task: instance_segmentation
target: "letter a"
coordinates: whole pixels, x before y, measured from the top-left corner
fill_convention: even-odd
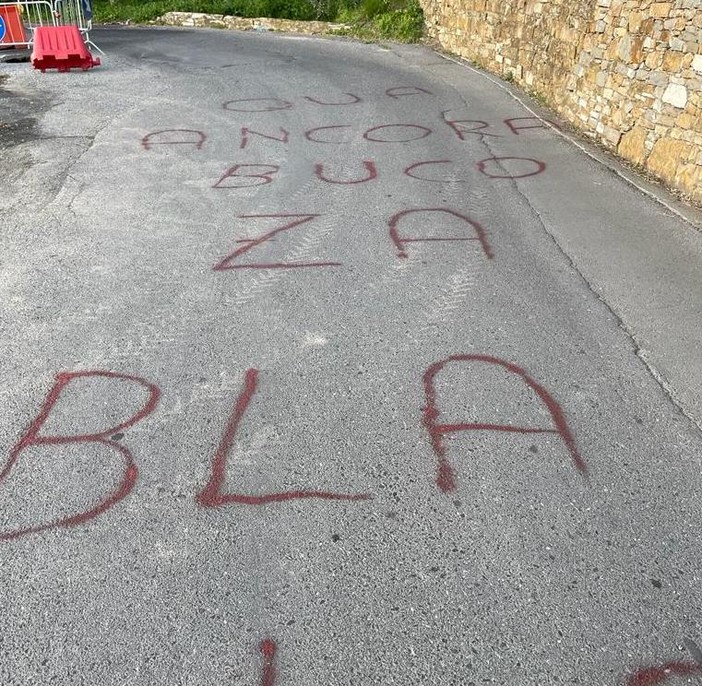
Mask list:
[[[142,140],[142,145],[145,150],[151,150],[154,145],[194,145],[196,150],[201,150],[208,137],[202,132],[198,130],[184,129],[169,129],[150,133],[144,136]],[[180,134],[192,134],[193,138],[186,139],[186,137]],[[177,134],[177,136],[170,135]]]
[[[398,251],[398,257],[403,258],[408,257],[405,245],[409,243],[426,242],[446,242],[479,241],[482,248],[487,258],[491,259],[493,255],[484,229],[481,225],[458,212],[447,208],[421,208],[402,211],[396,214],[389,220],[390,236]],[[404,217],[420,212],[439,213],[448,214],[461,220],[468,224],[475,232],[475,237],[431,237],[423,238],[401,237],[399,233],[399,224]]]
[[[448,434],[465,431],[483,430],[520,433],[524,434],[541,433],[558,434],[566,446],[576,469],[583,475],[587,475],[587,466],[579,453],[573,436],[560,406],[547,390],[521,368],[516,365],[496,357],[484,355],[453,355],[430,366],[425,373],[423,379],[426,402],[423,423],[430,436],[432,447],[438,460],[437,485],[444,492],[454,491],[456,487],[454,472],[448,460],[444,437]],[[434,384],[437,374],[443,370],[447,363],[476,363],[474,362],[499,366],[520,378],[536,395],[549,411],[553,422],[553,428],[522,427],[505,424],[473,423],[445,424],[439,422],[440,413],[437,402],[437,395]]]

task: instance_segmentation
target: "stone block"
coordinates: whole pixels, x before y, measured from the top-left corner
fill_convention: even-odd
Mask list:
[[[639,11],[630,11],[628,19],[628,26],[629,32],[634,33],[638,33],[640,30],[642,25],[643,19],[642,13]]]
[[[691,159],[695,157],[694,148],[687,142],[666,137],[662,137],[655,143],[647,161],[647,168],[653,173],[668,183],[673,183],[681,167]]]
[[[667,51],[663,58],[662,69],[667,72],[672,73],[676,73],[682,68],[683,59],[685,55],[681,52],[675,52]]]
[[[672,183],[677,187],[690,195],[692,199],[698,202],[702,199],[702,166],[690,164],[680,166],[677,170]]]
[[[675,107],[681,109],[685,108],[688,98],[688,92],[686,87],[682,84],[670,83],[663,94],[662,98],[663,102],[670,104]]]
[[[645,65],[651,69],[657,69],[661,66],[663,58],[663,54],[656,52],[650,52],[647,56],[645,60]]]
[[[620,141],[622,136],[621,131],[609,126],[605,126],[604,137],[607,142],[616,148]]]
[[[645,147],[647,136],[647,130],[640,126],[636,126],[628,132],[623,135],[619,144],[618,149],[619,154],[623,157],[639,165],[643,165],[646,159],[647,152]]]
[[[676,126],[684,130],[690,130],[695,129],[699,122],[697,117],[687,112],[683,112],[683,113],[679,115],[675,121],[675,126]]]
[[[650,12],[653,17],[662,18],[667,18],[670,14],[673,4],[672,2],[654,2],[650,8]]]

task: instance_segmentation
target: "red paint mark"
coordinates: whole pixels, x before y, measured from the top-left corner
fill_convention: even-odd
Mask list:
[[[321,162],[315,165],[315,173],[318,178],[324,182],[343,185],[350,185],[364,183],[376,179],[378,175],[377,173],[377,169],[373,161],[363,161],[363,165],[367,173],[366,177],[357,179],[347,180],[341,180],[331,179],[324,175],[324,166]]]
[[[493,255],[484,229],[479,223],[472,220],[468,217],[456,211],[445,208],[421,208],[398,212],[389,220],[390,232],[390,236],[398,251],[398,257],[403,258],[407,258],[407,253],[405,249],[405,244],[415,242],[445,242],[468,241],[479,241],[487,258],[491,259]],[[469,224],[474,230],[476,234],[475,238],[459,237],[453,237],[441,238],[435,237],[421,238],[401,237],[399,233],[399,225],[402,219],[407,216],[420,212],[444,213],[455,217]]]
[[[259,647],[262,657],[262,669],[261,686],[274,686],[276,677],[275,659],[277,650],[277,644],[272,640],[268,638],[260,642]]]
[[[490,178],[497,179],[515,179],[528,177],[540,174],[546,169],[546,163],[532,158],[512,157],[493,157],[477,162],[476,166],[479,171]],[[509,160],[516,160],[526,162],[534,165],[533,169],[520,174],[515,174],[505,173],[504,169],[500,169],[500,163]],[[495,174],[486,171],[486,167],[493,162],[498,169],[503,173]]]
[[[255,135],[263,138],[280,142],[287,144],[289,141],[289,132],[281,127],[279,130],[280,132],[280,136],[276,136],[271,134],[267,134],[244,127],[241,127],[241,136],[240,149],[245,149],[249,142],[250,135]]]
[[[372,142],[393,143],[403,143],[417,140],[425,138],[433,133],[431,129],[420,125],[408,124],[391,124],[389,125],[383,125],[374,127],[365,132],[363,137],[367,140]],[[394,138],[373,137],[371,134],[386,129],[400,130],[398,137]],[[401,132],[406,129],[412,129],[419,131],[419,135],[415,134],[408,136],[407,132],[403,133]]]
[[[327,102],[316,99],[309,96],[305,96],[305,99],[313,103],[326,106],[343,106],[356,104],[362,102],[361,98],[353,94],[349,93],[344,93],[344,95],[348,95],[351,100],[342,102]]]
[[[587,466],[579,453],[573,436],[560,406],[547,390],[534,379],[524,370],[516,365],[496,357],[484,355],[454,355],[430,365],[423,377],[426,404],[423,413],[423,423],[430,436],[432,447],[438,460],[437,485],[444,492],[451,492],[456,488],[453,470],[446,457],[447,449],[443,440],[446,434],[463,431],[482,430],[512,432],[525,434],[538,433],[553,433],[559,435],[568,449],[575,466],[581,474],[587,476]],[[440,413],[437,404],[437,396],[434,384],[436,376],[449,362],[476,362],[496,365],[521,378],[536,394],[549,411],[556,428],[550,429],[495,424],[477,423],[443,424],[438,423]]]
[[[211,474],[208,484],[195,498],[202,507],[217,507],[233,503],[247,505],[261,505],[298,499],[313,499],[355,501],[371,499],[369,494],[346,494],[324,491],[305,491],[299,490],[274,493],[258,496],[222,492],[227,464],[239,426],[250,403],[257,389],[258,370],[253,368],[246,371],[244,386],[234,407],[211,465]]]
[[[546,123],[550,124],[557,129],[560,130],[561,128],[558,124],[550,120],[546,120],[536,117],[519,117],[515,118],[505,119],[504,122],[511,130],[513,134],[518,135],[520,130],[543,128],[547,128]],[[518,122],[521,121],[526,121],[537,122],[536,124],[515,126],[512,122]]]
[[[340,262],[285,262],[242,264],[231,264],[234,260],[263,243],[269,241],[279,234],[311,221],[321,215],[315,214],[273,214],[269,215],[239,215],[243,219],[289,219],[293,220],[282,226],[267,232],[254,239],[243,239],[236,241],[245,243],[245,245],[228,255],[213,267],[213,271],[222,271],[234,269],[283,269],[340,266]]]
[[[419,162],[411,165],[404,170],[404,173],[408,176],[421,180],[440,183],[446,183],[447,181],[443,179],[432,179],[420,176],[414,173],[414,170],[424,166],[435,165],[453,164],[452,160],[435,160],[431,161]]]
[[[228,101],[223,104],[223,108],[229,111],[254,113],[267,112],[291,109],[293,108],[293,103],[283,100],[275,98],[249,98],[247,99],[240,99]]]
[[[451,127],[461,141],[466,141],[466,134],[472,134],[482,136],[501,137],[497,134],[485,133],[482,131],[490,126],[487,122],[480,120],[447,120],[444,115],[444,120],[447,125]],[[476,124],[477,126],[468,127],[469,124]]]
[[[354,127],[347,125],[337,125],[333,126],[328,126],[318,127],[311,129],[305,133],[305,137],[309,140],[313,142],[325,143],[332,144],[339,144],[352,142],[350,140],[342,141],[331,141],[313,137],[316,132],[338,129],[351,129]]]
[[[196,150],[201,150],[207,139],[206,133],[198,130],[184,129],[168,129],[150,133],[144,136],[141,142],[145,150],[151,150],[153,145],[194,145]],[[171,140],[169,134],[187,134],[193,134],[194,139],[184,140]],[[152,141],[152,138],[164,136],[167,140],[162,140]]]
[[[152,413],[157,405],[160,394],[158,387],[140,377],[105,371],[85,371],[58,374],[54,385],[46,397],[37,416],[33,421],[24,435],[11,450],[8,460],[0,473],[0,483],[6,480],[22,452],[32,446],[45,446],[81,443],[85,444],[96,443],[110,447],[120,453],[124,462],[124,472],[120,484],[97,504],[82,513],[65,517],[52,522],[0,533],[0,541],[8,540],[58,527],[70,527],[82,524],[102,514],[126,497],[132,489],[136,481],[138,470],[131,452],[124,446],[110,439],[112,435],[134,425]],[[148,398],[141,409],[125,421],[96,433],[69,435],[40,435],[41,430],[66,387],[75,379],[92,378],[97,377],[129,381],[144,387],[148,392]]]
[[[277,173],[280,169],[279,165],[259,164],[238,164],[229,168],[212,187],[217,189],[246,188],[265,185],[273,181],[272,176]],[[226,179],[250,179],[255,180],[251,183],[230,183],[226,185],[222,185]],[[238,173],[245,169],[258,170],[268,170],[258,173]]]
[[[433,94],[429,91],[420,87],[412,86],[401,86],[387,89],[385,94],[388,96],[396,99],[403,97],[423,94],[430,95]]]
[[[627,686],[656,686],[663,683],[672,677],[683,676],[702,675],[702,664],[698,663],[674,662],[669,662],[660,666],[644,668],[637,671],[628,678],[627,682]]]

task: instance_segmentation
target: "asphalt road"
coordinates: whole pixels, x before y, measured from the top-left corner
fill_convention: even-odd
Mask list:
[[[594,159],[533,117],[508,89],[423,47],[373,46],[344,41],[218,31],[105,29],[93,34],[107,55],[104,66],[86,73],[34,73],[25,65],[5,65],[0,155],[2,352],[0,359],[0,449],[6,460],[0,478],[0,684],[254,686],[435,684],[440,686],[694,683],[702,671],[702,398],[702,242],[698,215],[656,190],[668,208],[622,178],[626,171]]]

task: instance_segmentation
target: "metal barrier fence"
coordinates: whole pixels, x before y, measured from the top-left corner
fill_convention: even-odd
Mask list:
[[[92,28],[92,12],[90,0],[17,0],[10,2],[0,0],[0,48],[7,47],[32,47],[35,28],[45,26],[76,25],[87,45],[91,46],[98,52],[103,53],[90,39],[90,32]]]
[[[56,25],[53,3],[49,0],[24,0],[20,2],[0,2],[0,47],[26,47],[31,46],[34,30],[40,26],[52,26]]]
[[[54,0],[54,10],[59,25],[77,25],[87,45],[91,46],[97,51],[104,54],[90,39],[89,34],[92,29],[92,10],[90,0]]]

